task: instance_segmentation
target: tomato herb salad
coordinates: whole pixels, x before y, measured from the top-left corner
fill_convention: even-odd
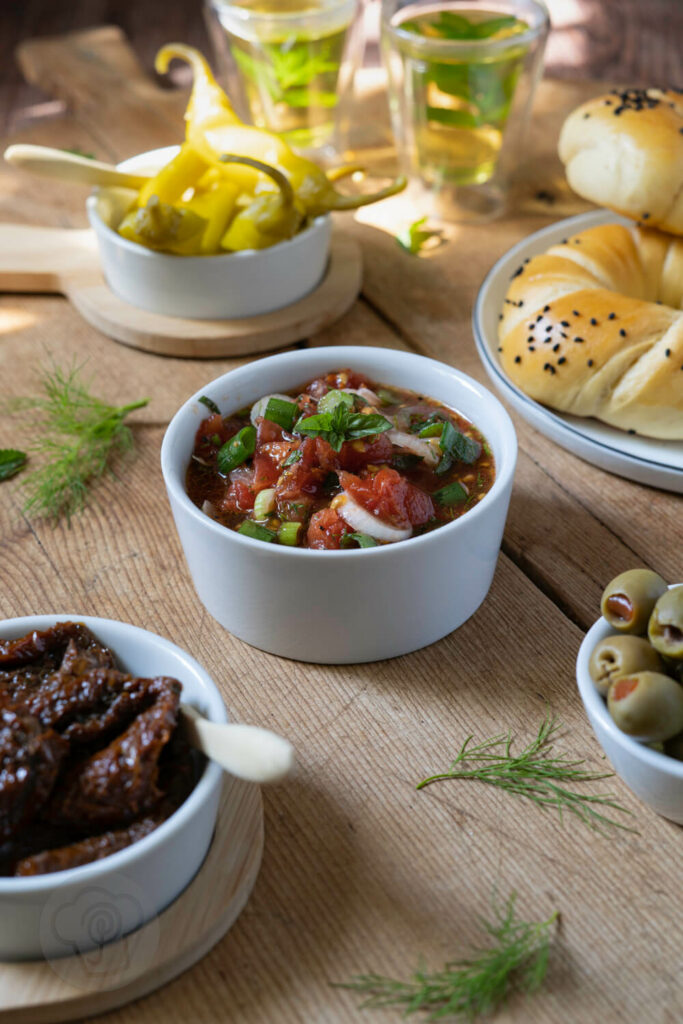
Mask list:
[[[225,417],[210,398],[199,399],[211,412],[199,426],[186,479],[187,494],[202,511],[223,525],[255,540],[316,549],[365,548],[404,540],[445,525],[467,512],[492,486],[495,475],[494,458],[484,438],[467,419],[438,402],[408,390],[376,384],[357,372],[343,369],[312,380],[294,394],[266,394],[250,408]]]

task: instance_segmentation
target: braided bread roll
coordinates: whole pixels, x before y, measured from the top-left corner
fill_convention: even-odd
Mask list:
[[[646,224],[679,235],[683,235],[683,93],[650,88],[618,90],[595,98],[581,105],[568,116],[561,131],[558,149],[571,188],[583,197]]]
[[[552,408],[578,416],[592,416],[621,429],[660,439],[683,440],[683,241],[653,230],[610,224],[588,229],[524,263],[517,271],[509,288],[499,326],[499,349],[501,364],[512,381],[531,398]]]

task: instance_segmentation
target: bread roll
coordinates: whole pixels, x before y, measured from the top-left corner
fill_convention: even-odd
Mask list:
[[[618,428],[653,438],[683,440],[683,273],[683,241],[655,231],[612,224],[588,229],[524,263],[517,271],[509,288],[499,326],[500,364],[513,382],[530,397],[552,408],[578,416],[592,416]]]
[[[650,89],[615,90],[585,103],[571,113],[562,127],[558,149],[571,188],[581,196],[652,227],[658,227],[677,235],[683,235],[683,93]]]

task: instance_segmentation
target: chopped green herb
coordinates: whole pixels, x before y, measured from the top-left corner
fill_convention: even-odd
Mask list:
[[[340,545],[344,548],[349,548],[353,546],[353,542],[357,543],[360,548],[368,548],[376,546],[379,546],[376,540],[366,534],[360,533],[348,533],[341,538]]]
[[[300,449],[295,449],[289,454],[282,464],[284,468],[292,465],[299,461],[302,457],[302,453]]]
[[[239,527],[237,532],[252,539],[268,542],[274,542],[277,536],[274,532],[259,524],[247,519],[243,521]]]
[[[27,454],[21,451],[12,449],[0,449],[0,481],[6,480],[15,475],[23,469],[27,461]]]
[[[504,1004],[514,991],[530,995],[538,990],[546,979],[553,925],[559,916],[557,910],[544,921],[525,922],[519,919],[515,912],[516,895],[513,891],[504,908],[499,907],[493,899],[494,920],[481,922],[492,943],[488,948],[475,948],[470,955],[447,963],[441,971],[429,972],[421,964],[409,981],[400,981],[374,973],[355,976],[350,982],[336,986],[354,991],[365,999],[359,1007],[371,1009],[395,1007],[403,1010],[403,1017],[418,1012],[424,1012],[428,1021],[446,1018],[471,1022],[490,1015]]]
[[[300,419],[295,426],[295,431],[312,437],[321,437],[327,441],[335,451],[340,451],[342,444],[346,441],[374,435],[392,429],[392,423],[378,414],[352,413],[345,402],[337,405],[331,413],[322,413]]]
[[[432,413],[427,419],[419,419],[415,418],[410,424],[409,429],[410,432],[422,436],[431,436],[429,435],[422,435],[421,431],[425,430],[430,427],[438,425],[440,434],[443,427],[444,418],[436,413]]]
[[[199,402],[205,406],[211,413],[216,414],[220,414],[220,410],[216,403],[211,399],[207,396],[204,395],[199,398]]]
[[[270,398],[266,407],[264,415],[265,419],[275,423],[287,431],[291,431],[296,420],[299,414],[299,409],[296,403],[290,402],[277,398]]]
[[[217,454],[217,466],[220,473],[226,475],[238,466],[244,463],[255,451],[257,431],[253,426],[245,426],[232,438],[221,447]]]
[[[399,232],[396,236],[398,244],[410,254],[417,255],[431,243],[430,248],[436,248],[443,241],[443,232],[439,230],[431,230],[423,228],[427,221],[427,217],[425,216],[414,222],[407,228]]]
[[[446,506],[457,504],[467,499],[468,493],[459,482],[455,481],[450,484],[433,493],[432,498],[440,504]]]
[[[454,428],[450,422],[446,422],[440,438],[439,445],[443,454],[435,470],[436,475],[441,475],[449,470],[456,460],[470,465],[479,458],[482,448],[480,443],[468,437]]]

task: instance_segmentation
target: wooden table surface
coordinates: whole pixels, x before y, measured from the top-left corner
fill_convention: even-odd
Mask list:
[[[253,896],[234,928],[200,964],[163,990],[106,1017],[111,1022],[378,1022],[399,1019],[393,1011],[359,1011],[354,995],[330,986],[362,971],[407,976],[422,957],[434,969],[482,939],[477,918],[488,913],[494,888],[504,897],[515,889],[522,916],[540,920],[558,908],[562,918],[546,987],[528,1002],[516,999],[495,1019],[506,1022],[677,1022],[683,1017],[680,829],[643,807],[616,778],[606,784],[633,813],[638,832],[607,839],[478,783],[451,782],[416,793],[417,781],[447,767],[467,733],[482,738],[510,729],[523,741],[533,737],[548,705],[565,723],[558,747],[599,770],[605,765],[575,690],[574,663],[583,632],[595,618],[603,583],[634,564],[650,566],[671,580],[683,579],[681,498],[608,475],[563,451],[514,416],[521,452],[502,552],[490,596],[471,620],[443,641],[413,655],[378,664],[336,667],[303,665],[262,654],[231,637],[206,614],[192,589],[163,489],[158,453],[167,422],[188,395],[238,362],[160,358],[120,346],[88,327],[61,297],[7,295],[0,299],[0,386],[3,396],[33,393],[46,360],[84,362],[99,394],[118,403],[150,394],[151,404],[133,417],[138,454],[119,480],[105,480],[90,508],[67,528],[24,518],[20,478],[0,487],[1,617],[59,611],[120,618],[168,636],[201,660],[221,686],[231,718],[272,727],[292,738],[301,755],[295,779],[265,791],[266,853]],[[445,361],[485,381],[470,333],[470,310],[483,273],[511,244],[555,218],[586,207],[568,193],[553,152],[560,122],[570,108],[599,89],[598,84],[544,82],[539,94],[526,175],[513,214],[487,227],[454,228],[447,243],[427,260],[406,256],[383,227],[414,219],[405,207],[378,208],[342,225],[362,242],[365,262],[364,293],[344,319],[306,345],[353,343],[407,348]],[[59,118],[28,119],[11,139],[84,149],[110,160],[178,140],[184,96],[150,86],[117,30],[88,34],[73,45],[35,44],[23,56],[24,71],[49,95],[66,97],[70,111]],[[0,178],[0,217],[11,222],[83,226],[82,194],[78,189],[23,177],[3,166]],[[14,419],[3,417],[2,446],[22,445]],[[551,207],[534,199],[541,185],[557,197]]]

